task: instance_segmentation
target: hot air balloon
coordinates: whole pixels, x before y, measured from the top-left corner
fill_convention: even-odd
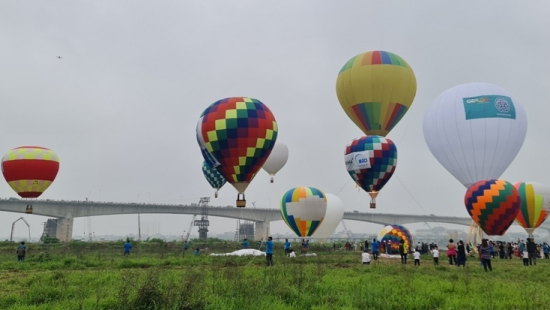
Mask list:
[[[517,155],[525,139],[527,128],[527,119],[523,106],[505,90],[495,85],[484,83],[471,83],[456,86],[442,93],[428,110],[424,118],[423,124],[424,138],[430,150],[436,159],[457,179],[467,188],[472,184],[481,180],[499,178]]]
[[[202,166],[202,171],[206,179],[212,187],[212,188],[216,189],[215,196],[215,198],[217,198],[219,189],[221,189],[226,182],[226,179],[216,170],[210,167],[205,161]]]
[[[357,126],[367,135],[375,135],[386,136],[401,119],[408,110],[412,103],[416,93],[416,79],[413,71],[407,62],[397,55],[386,51],[370,51],[351,58],[340,71],[337,79],[336,90],[339,102],[346,113]]]
[[[383,228],[379,233],[377,238],[380,243],[385,243],[386,244],[390,243],[391,247],[391,252],[385,254],[399,254],[399,246],[402,239],[405,241],[404,245],[405,249],[409,250],[413,244],[413,239],[411,234],[408,229],[403,226],[394,224],[395,225],[389,225]]]
[[[480,180],[470,186],[467,191],[464,200],[465,205],[468,212],[474,221],[488,235],[503,235],[511,225],[516,218],[520,209],[521,203],[521,198],[516,188],[509,182],[499,179]]]
[[[285,192],[281,199],[280,207],[282,218],[291,230],[295,232],[298,237],[310,237],[322,223],[325,217],[327,210],[327,198],[325,194],[322,190],[312,187],[296,187]]]
[[[389,180],[396,169],[397,159],[397,149],[394,143],[389,139],[379,136],[364,136],[354,140],[346,147],[345,156],[345,163],[348,173],[357,184],[371,196],[370,208],[375,208],[376,204],[375,199],[380,191]]]
[[[269,108],[257,99],[244,97],[232,97],[219,100],[212,104],[202,113],[200,122],[197,129],[199,143],[204,142],[205,150],[220,164],[216,168],[230,184],[238,190],[237,207],[246,207],[244,192],[257,173],[269,156],[277,138],[278,127],[275,119]]]
[[[534,230],[540,226],[545,221],[549,214],[547,210],[550,200],[550,188],[540,183],[534,182],[519,182],[513,185],[518,191],[521,198],[521,203],[520,210],[515,221],[524,228],[529,235],[533,235]]]
[[[326,193],[327,203],[327,207],[325,216],[323,221],[318,229],[313,233],[312,237],[316,239],[322,240],[326,240],[333,234],[335,230],[342,220],[344,213],[344,207],[343,203],[338,196],[332,194]]]
[[[289,153],[287,145],[281,142],[276,142],[273,148],[271,153],[268,158],[265,162],[262,168],[271,176],[270,182],[273,183],[275,174],[281,169],[283,168],[286,163],[288,159],[288,155]]]
[[[23,146],[11,150],[2,158],[2,172],[6,180],[10,186],[17,194],[23,198],[38,198],[51,184],[54,181],[59,169],[59,157],[51,150],[43,147],[33,146]],[[28,204],[26,209],[26,213],[33,213],[32,204]]]

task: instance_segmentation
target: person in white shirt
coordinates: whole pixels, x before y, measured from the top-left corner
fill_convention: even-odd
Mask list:
[[[290,249],[288,254],[287,254],[289,258],[296,258],[296,253],[295,251],[291,249],[291,251]]]
[[[365,250],[362,254],[362,263],[365,264],[369,265],[371,261],[371,256],[368,252],[368,250]]]
[[[529,256],[528,251],[525,250],[522,255],[523,261],[523,265],[525,266],[529,266]]]
[[[436,246],[431,250],[433,257],[434,265],[437,266],[438,266],[439,251],[437,246]]]
[[[414,260],[414,264],[416,267],[416,265],[420,266],[420,252],[416,251],[416,248],[413,254]]]

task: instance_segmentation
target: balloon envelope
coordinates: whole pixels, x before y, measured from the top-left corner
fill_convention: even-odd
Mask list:
[[[490,180],[482,180],[475,183],[468,188],[464,200],[465,205],[468,212],[472,218],[487,235],[503,235],[511,225],[516,218],[520,209],[521,202],[521,198],[516,188],[510,183],[506,181],[498,179],[492,179]]]
[[[257,99],[244,97],[232,97],[220,100],[212,104],[202,113],[198,131],[206,149],[220,164],[216,169],[223,175],[225,179],[235,187],[239,193],[243,193],[258,171],[263,165],[270,154],[277,137],[278,130],[276,121],[269,108]]]
[[[333,234],[335,230],[342,220],[344,213],[344,204],[338,196],[332,194],[326,193],[327,201],[327,208],[325,216],[323,221],[320,226],[311,236],[317,239],[327,239]]]
[[[327,198],[324,192],[319,189],[311,187],[298,187],[289,190],[282,195],[280,206],[281,214],[283,219],[290,229],[295,232],[298,237],[308,237],[312,235],[324,220],[327,209]]]
[[[217,190],[221,189],[226,182],[226,179],[216,170],[212,168],[205,162],[204,161],[202,167],[202,171],[203,173],[205,178],[213,188]]]
[[[429,108],[424,118],[423,125],[424,138],[430,150],[436,159],[457,179],[466,187],[480,180],[499,178],[518,153],[525,139],[527,128],[527,119],[523,106],[505,90],[495,85],[484,83],[472,83],[456,86],[442,93]]]
[[[520,210],[515,221],[524,228],[528,234],[532,235],[535,229],[537,228],[545,221],[549,214],[545,209],[550,201],[550,188],[540,183],[532,182],[519,182],[513,185],[518,191],[521,198],[521,203]]]
[[[17,194],[23,198],[37,198],[48,188],[55,179],[59,169],[59,157],[51,150],[43,147],[35,146],[23,146],[11,150],[2,158],[2,170],[4,177],[10,186]]]
[[[286,163],[288,159],[289,153],[287,145],[282,142],[277,141],[274,146],[268,158],[265,162],[262,168],[273,177],[279,170],[283,168]]]
[[[339,102],[348,116],[366,135],[375,135],[386,136],[401,119],[408,110],[414,99],[416,92],[416,80],[413,70],[402,58],[395,54],[384,51],[370,51],[351,58],[340,71],[337,79],[336,90]]]
[[[367,192],[380,191],[389,180],[396,169],[397,159],[397,150],[395,144],[389,139],[379,136],[364,136],[352,141],[346,148],[344,157],[346,168],[349,174],[356,183]]]
[[[408,229],[403,226],[394,224],[395,225],[389,225],[383,228],[379,233],[377,238],[380,243],[380,248],[384,244],[390,243],[392,252],[386,254],[399,254],[399,246],[402,238],[405,242],[404,245],[407,253],[413,243],[413,239],[411,234]]]

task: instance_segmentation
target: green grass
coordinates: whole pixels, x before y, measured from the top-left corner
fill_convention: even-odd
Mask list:
[[[189,249],[185,255],[179,245],[172,248],[142,243],[134,245],[134,250],[130,257],[123,257],[121,243],[85,244],[80,246],[58,245],[54,247],[31,245],[25,263],[16,263],[14,245],[0,244],[0,309],[267,309],[527,309],[547,309],[550,302],[550,260],[538,260],[538,266],[523,267],[520,260],[493,260],[494,272],[484,272],[475,259],[469,259],[465,269],[445,264],[444,259],[439,267],[434,267],[429,256],[423,257],[422,266],[416,267],[410,262],[404,267],[395,260],[383,259],[369,266],[360,264],[360,252],[329,252],[319,247],[311,251],[318,253],[318,257],[287,259],[279,248],[274,257],[275,267],[265,267],[265,258],[192,256]],[[212,252],[228,252],[238,248],[237,243],[208,244]]]

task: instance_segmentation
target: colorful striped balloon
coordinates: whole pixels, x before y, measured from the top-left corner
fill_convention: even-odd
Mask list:
[[[537,228],[545,221],[549,214],[545,209],[548,204],[548,195],[550,191],[546,185],[534,182],[519,182],[513,185],[518,191],[521,198],[521,206],[516,219],[516,222],[524,228],[529,235],[532,235],[535,229]]]
[[[51,184],[54,181],[59,169],[59,157],[51,150],[43,147],[33,146],[23,146],[11,150],[2,158],[2,170],[4,177],[10,186],[17,194],[23,198],[38,198]]]
[[[308,237],[312,235],[323,221],[327,210],[327,199],[325,193],[319,189],[311,187],[296,187],[285,192],[281,199],[280,207],[282,218],[291,230],[295,232],[300,237]]]
[[[380,231],[377,239],[381,243],[387,244],[389,242],[391,245],[391,253],[386,254],[399,254],[399,246],[402,239],[405,241],[404,245],[407,252],[413,244],[413,239],[411,234],[409,230],[403,226],[394,224],[395,225],[389,225],[385,227]]]
[[[464,200],[465,205],[468,212],[472,218],[483,230],[488,235],[503,235],[511,225],[516,218],[520,210],[521,202],[521,198],[516,188],[509,182],[499,179],[492,179],[479,181],[470,186],[467,191]]]
[[[206,161],[204,161],[202,167],[202,171],[206,179],[212,187],[212,188],[216,189],[215,196],[217,199],[218,195],[218,190],[221,189],[226,182],[226,179],[216,170],[212,168],[208,165]]]
[[[386,136],[403,117],[411,105],[415,96],[417,87],[414,73],[410,66],[398,55],[384,51],[370,51],[351,58],[341,69],[337,78],[336,89],[339,102],[350,119],[367,135],[375,135]]]
[[[257,99],[244,97],[232,97],[220,100],[209,106],[202,114],[197,129],[199,145],[206,150],[205,160],[212,164],[206,157],[211,156],[218,162],[219,166],[213,165],[224,177],[227,181],[235,187],[239,193],[243,193],[256,174],[264,164],[271,152],[277,138],[278,129],[276,121],[270,109]]]

